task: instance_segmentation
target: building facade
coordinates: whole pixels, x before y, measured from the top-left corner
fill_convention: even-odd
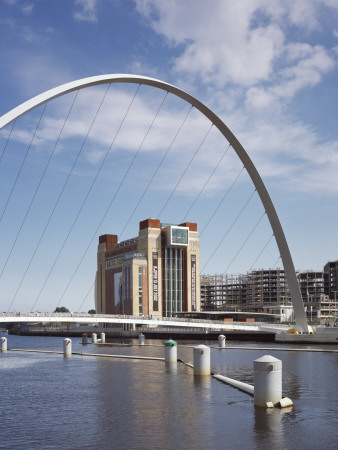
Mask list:
[[[327,263],[324,267],[325,279],[324,293],[329,297],[329,299],[337,301],[338,287],[338,261],[332,261]]]
[[[201,275],[201,300],[202,310],[220,310],[249,312],[271,314],[277,314],[282,322],[288,322],[292,320],[293,311],[290,296],[284,271],[279,269],[273,270],[262,270],[249,271],[246,275]]]
[[[244,275],[201,275],[201,307],[203,311],[212,311],[219,310],[279,314],[282,322],[288,322],[293,321],[293,309],[287,282],[284,271],[279,269],[261,270],[253,270]],[[331,319],[338,314],[338,303],[337,299],[338,289],[338,260],[326,263],[322,272],[308,271],[297,274],[305,310],[309,321]]]
[[[118,243],[118,235],[100,235],[97,256],[96,292],[96,309],[98,313],[107,314],[118,314],[171,317],[175,313],[193,311],[200,311],[199,242],[197,224],[188,222],[178,225],[160,223],[158,219],[146,219],[140,223],[138,236]]]

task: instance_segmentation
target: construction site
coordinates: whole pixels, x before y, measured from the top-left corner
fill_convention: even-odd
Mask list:
[[[221,274],[201,275],[201,310],[206,311],[237,311],[272,314],[279,314],[281,322],[293,322],[293,309],[285,273],[283,269],[260,269],[251,271],[245,274],[235,275]],[[297,275],[305,309],[309,322],[318,321],[316,322],[331,320],[338,312],[337,294],[338,290],[338,260],[326,264],[323,271],[316,272],[312,271],[298,272]]]

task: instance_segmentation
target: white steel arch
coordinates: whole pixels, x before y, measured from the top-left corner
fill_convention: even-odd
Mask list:
[[[177,87],[160,80],[138,75],[122,74],[107,74],[86,78],[70,82],[54,88],[43,93],[23,103],[0,117],[0,130],[24,114],[45,102],[79,89],[102,84],[113,83],[133,83],[151,86],[171,93],[191,104],[213,123],[223,135],[231,145],[244,165],[256,188],[266,212],[272,228],[281,257],[290,293],[295,315],[295,322],[300,331],[306,333],[310,331],[307,321],[299,285],[291,255],[286,239],[275,208],[268,192],[255,166],[246,151],[231,131],[219,117],[205,105],[197,99],[186,92]]]

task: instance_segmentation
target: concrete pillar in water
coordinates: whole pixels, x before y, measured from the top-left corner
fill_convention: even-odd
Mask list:
[[[282,397],[282,361],[275,358],[269,355],[265,355],[254,361],[254,404],[257,406],[269,407],[276,404],[281,401]]]
[[[221,348],[225,348],[226,341],[226,337],[223,335],[219,335],[218,338],[218,346]]]
[[[165,362],[172,363],[177,363],[177,344],[176,342],[172,340],[169,340],[165,342]]]
[[[92,343],[95,344],[97,343],[97,334],[96,333],[92,333]]]
[[[141,333],[139,336],[139,345],[144,345],[145,341],[145,336]]]
[[[100,335],[101,341],[101,343],[105,343],[105,334],[103,331]]]
[[[204,345],[200,345],[198,346],[193,348],[194,371],[194,375],[201,376],[210,375],[211,372],[210,367],[210,348]]]
[[[71,339],[67,338],[65,338],[63,342],[63,345],[64,357],[71,357],[72,353],[72,343]]]
[[[84,345],[88,344],[88,335],[85,333],[83,333],[82,336],[82,344]]]
[[[7,350],[7,338],[5,337],[1,337],[1,352],[6,352]]]

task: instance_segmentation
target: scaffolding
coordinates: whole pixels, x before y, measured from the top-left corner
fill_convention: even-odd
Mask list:
[[[251,271],[244,275],[217,274],[213,275],[201,275],[201,309],[205,311],[219,310],[251,312],[279,313],[288,322],[292,316],[292,303],[284,270],[278,269],[260,269]],[[306,313],[309,321],[322,318],[331,318],[338,313],[338,260],[326,264],[323,271],[311,271],[299,272],[297,276]]]
[[[241,305],[246,295],[246,275],[237,275],[215,274],[213,275],[201,275],[201,309],[205,311],[212,310],[226,310],[224,309],[241,311]]]
[[[260,312],[273,307],[281,305],[291,305],[291,300],[284,271],[279,269],[273,270],[264,270],[262,269],[249,272],[244,275],[228,275],[224,274],[206,275],[201,275],[201,304],[202,310],[230,310]]]

